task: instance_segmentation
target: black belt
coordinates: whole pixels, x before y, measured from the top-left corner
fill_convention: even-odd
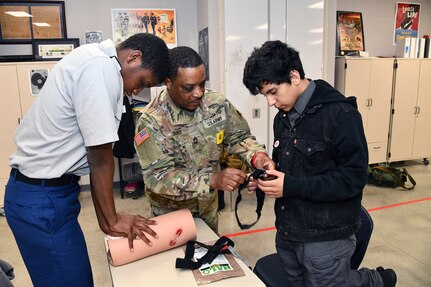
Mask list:
[[[58,178],[46,179],[42,179],[30,178],[22,174],[18,169],[14,168],[12,168],[10,174],[10,176],[15,178],[15,180],[25,183],[38,186],[48,186],[52,187],[59,186],[63,186],[77,183],[79,179],[79,177],[75,175],[71,174],[65,174]]]

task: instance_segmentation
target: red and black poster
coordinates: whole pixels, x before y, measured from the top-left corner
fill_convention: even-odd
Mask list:
[[[418,37],[420,10],[420,4],[415,3],[411,3],[397,2],[396,5],[395,21],[394,34],[394,46],[398,40],[401,40],[407,37],[414,38]]]

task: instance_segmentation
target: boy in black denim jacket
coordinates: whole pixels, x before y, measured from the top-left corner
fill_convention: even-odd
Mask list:
[[[359,229],[362,192],[367,180],[368,151],[360,114],[354,97],[347,98],[323,80],[311,80],[306,78],[298,52],[280,41],[268,41],[252,53],[245,65],[243,82],[252,94],[262,93],[267,99],[269,105],[276,107],[279,111],[274,120],[273,158],[277,166],[276,170],[268,170],[267,174],[277,176],[276,180],[268,181],[258,180],[248,188],[253,189],[258,187],[270,197],[276,198],[275,207],[277,232],[276,237],[276,247],[291,286],[395,286],[397,276],[393,270],[380,267],[376,270],[367,269],[351,270],[350,259],[355,249],[356,242],[355,233]]]

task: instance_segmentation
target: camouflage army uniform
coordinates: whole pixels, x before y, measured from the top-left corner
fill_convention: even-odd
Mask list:
[[[158,96],[143,110],[136,127],[138,141],[135,137],[135,144],[143,171],[147,197],[152,207],[152,211],[156,215],[183,208],[188,208],[194,215],[202,218],[213,230],[217,231],[217,190],[210,190],[210,176],[220,171],[220,155],[223,148],[228,152],[236,155],[243,161],[250,162],[254,154],[261,151],[265,151],[262,145],[259,145],[251,134],[247,123],[239,111],[221,94],[210,91],[206,91],[199,108],[192,112],[180,109],[173,103],[166,90]]]

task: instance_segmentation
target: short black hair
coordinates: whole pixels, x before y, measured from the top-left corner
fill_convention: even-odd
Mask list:
[[[251,55],[246,62],[243,75],[243,82],[251,94],[255,95],[259,93],[263,85],[269,83],[277,84],[286,83],[291,84],[291,71],[296,70],[300,74],[300,78],[304,79],[305,75],[298,51],[284,43],[278,40],[274,41],[267,41],[259,48],[255,48]]]
[[[141,66],[152,71],[157,79],[158,83],[162,83],[168,75],[169,63],[169,50],[164,41],[158,37],[152,34],[146,33],[139,33],[133,35],[118,45],[118,49],[122,50],[127,49],[138,50],[142,52],[142,62]]]
[[[170,65],[168,78],[172,81],[175,81],[178,73],[178,68],[192,68],[197,67],[203,64],[203,61],[200,55],[196,51],[189,47],[184,46],[180,46],[174,48],[170,50],[169,55]]]

